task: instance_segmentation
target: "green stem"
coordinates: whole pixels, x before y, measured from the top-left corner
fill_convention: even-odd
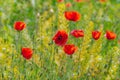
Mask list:
[[[19,66],[21,66],[20,61],[21,63],[21,54],[22,42],[21,36],[21,32],[19,30],[18,35],[18,42],[17,47],[18,45],[17,49],[18,48],[19,60],[18,61],[19,71],[21,71],[21,67]],[[20,73],[19,75],[19,79],[21,79]]]

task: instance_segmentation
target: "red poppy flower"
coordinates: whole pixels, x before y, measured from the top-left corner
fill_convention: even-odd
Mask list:
[[[55,43],[59,46],[61,46],[65,45],[68,39],[68,35],[64,30],[61,30],[57,31],[58,32],[54,35],[53,39]]]
[[[56,0],[59,2],[63,2],[65,0]]]
[[[75,45],[71,44],[68,44],[64,46],[63,49],[66,54],[71,55],[77,50],[77,47]]]
[[[67,9],[68,8],[72,6],[73,5],[69,2],[67,3],[66,4]]]
[[[21,21],[18,21],[14,23],[14,29],[18,31],[22,31],[26,26],[26,24],[25,23]]]
[[[82,30],[72,30],[71,33],[71,35],[77,38],[82,37],[84,37],[84,31]]]
[[[92,37],[96,40],[98,40],[100,38],[101,32],[97,31],[93,31],[92,33]]]
[[[71,21],[75,21],[75,22],[79,20],[81,16],[78,12],[74,11],[66,11],[64,14],[66,19]]]
[[[108,40],[112,40],[116,38],[116,34],[114,32],[110,31],[106,31],[106,37]]]
[[[21,50],[22,56],[26,59],[30,59],[31,58],[33,53],[32,49],[28,48],[22,48],[22,52]]]

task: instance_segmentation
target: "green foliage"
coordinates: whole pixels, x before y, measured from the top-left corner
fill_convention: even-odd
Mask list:
[[[102,4],[97,0],[91,0],[88,2],[84,2],[78,3],[73,0],[66,0],[62,3],[58,3],[57,0],[0,0],[0,80],[14,80],[18,79],[23,80],[75,80],[115,80],[120,79],[120,43],[117,42],[120,40],[120,0],[108,0],[108,2]],[[59,29],[65,29],[69,34],[71,30],[76,29],[81,29],[85,31],[85,38],[77,39],[69,35],[69,39],[68,43],[75,44],[79,48],[77,52],[71,56],[66,55],[63,51],[62,48],[57,46],[53,43],[52,38],[55,33]],[[81,20],[77,22],[70,22],[65,19],[63,14],[65,10],[75,10],[81,13]],[[21,45],[25,47],[30,47],[35,51],[31,60],[26,60],[22,57],[19,49]],[[13,27],[15,21],[24,21],[27,25],[25,30],[21,32],[21,40],[19,40],[20,36],[19,37],[19,32],[15,31]],[[117,35],[116,39],[111,41],[107,40],[104,36],[106,30],[114,31]],[[102,30],[102,36],[100,40],[96,41],[92,39],[91,32],[93,30]],[[65,8],[65,3],[70,2],[72,3],[72,7],[68,8]],[[84,58],[84,61],[80,60]],[[102,29],[100,28],[102,24]],[[93,25],[91,25],[94,24],[94,28]]]

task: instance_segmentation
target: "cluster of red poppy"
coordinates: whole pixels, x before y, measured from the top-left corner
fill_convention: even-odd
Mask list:
[[[53,40],[55,43],[56,44],[59,46],[63,46],[63,49],[66,54],[70,55],[74,53],[77,49],[77,47],[73,44],[66,44],[67,40],[68,40],[68,36],[67,32],[63,30],[58,30],[60,31],[56,31],[58,32],[54,35]],[[73,30],[69,33],[76,38],[84,37],[84,31],[82,30]],[[110,40],[112,40],[116,38],[116,34],[115,33],[110,31],[106,31],[106,35],[105,33],[107,39]],[[94,40],[98,40],[100,38],[101,34],[101,32],[97,31],[93,31],[92,33],[92,37]]]
[[[64,14],[66,19],[70,21],[74,21],[75,22],[80,20],[81,14],[76,11],[66,11]],[[77,38],[79,37],[83,37],[84,35],[84,34],[83,30],[74,30],[70,32],[72,33],[71,34]],[[112,40],[116,38],[116,34],[114,32],[110,31],[106,31],[106,35],[105,35],[108,40]],[[101,32],[99,31],[93,31],[92,33],[92,37],[96,40],[98,40],[101,34]]]
[[[77,47],[73,44],[66,44],[68,39],[68,36],[67,32],[66,32],[63,30],[58,30],[60,31],[56,31],[58,32],[54,35],[53,40],[55,43],[56,44],[59,46],[62,46],[65,53],[69,55],[71,55],[76,51],[78,47]],[[81,14],[79,12],[75,11],[65,11],[64,14],[65,18],[70,21],[74,21],[75,22],[80,20],[81,16]],[[23,47],[21,50],[21,52],[22,56],[26,59],[30,59],[32,57],[33,51],[31,48]],[[14,23],[14,29],[18,31],[23,31],[21,30],[25,29],[26,25],[25,23],[21,21],[18,21]],[[84,31],[82,30],[72,30],[70,34],[76,38],[83,37],[84,37]],[[108,40],[112,40],[116,38],[116,34],[115,33],[110,31],[106,31],[106,37]],[[101,32],[97,31],[93,31],[92,34],[93,39],[98,40],[100,38]],[[71,3],[67,3],[66,6],[69,7],[71,6]],[[74,0],[77,2],[81,2],[85,0],[83,0]],[[62,2],[65,0],[58,0],[58,2]],[[100,0],[101,2],[105,2],[107,0]]]
[[[67,32],[63,30],[58,30],[60,31],[56,31],[58,32],[54,35],[53,40],[55,43],[56,44],[59,46],[62,46],[65,53],[69,55],[71,55],[76,51],[78,47],[77,47],[73,44],[66,44],[68,40],[68,36]],[[27,59],[30,59],[32,56],[33,52],[31,48],[22,48],[21,52],[23,57]],[[69,13],[65,12],[65,16],[67,20],[73,21],[77,21],[81,18],[76,17],[76,13],[76,12],[71,13],[73,12],[68,12]],[[74,37],[77,38],[84,37],[84,31],[82,30],[73,30],[69,33]],[[24,22],[18,21],[16,23],[15,21],[14,28],[14,29],[18,31],[22,31],[26,26],[26,24]],[[109,40],[114,40],[116,38],[116,34],[114,32],[110,31],[106,31],[105,37]],[[100,37],[101,36],[101,32],[96,30],[94,31],[92,31],[92,37],[94,40],[98,40]],[[77,13],[78,16],[80,14],[78,13]],[[70,15],[68,14],[70,13]]]
[[[58,30],[56,34],[54,35],[53,40],[55,43],[56,44],[59,46],[62,46],[65,53],[69,55],[73,54],[77,49],[77,47],[73,44],[66,44],[68,39],[68,35],[66,31],[62,30]],[[81,16],[81,14],[79,12],[75,11],[65,11],[64,14],[65,18],[70,21],[74,21],[75,22],[80,20]],[[76,38],[84,37],[84,31],[82,30],[73,30],[69,33]],[[105,37],[109,40],[112,40],[116,38],[116,34],[114,32],[110,31],[106,31]],[[94,31],[92,31],[92,37],[94,40],[98,40],[100,38],[101,34],[101,32],[96,30]],[[84,0],[74,0],[77,2],[81,2]],[[58,0],[58,2],[62,2],[65,0]],[[103,1],[103,2],[107,0],[101,0],[99,1]],[[70,2],[69,4],[66,5],[69,6],[70,6]]]
[[[21,52],[22,56],[26,59],[30,59],[32,56],[33,52],[31,48],[22,47]],[[14,23],[14,29],[18,31],[23,31],[21,30],[25,29],[26,25],[25,23],[21,21],[18,21]]]
[[[59,46],[63,46],[63,48],[64,52],[68,54],[69,55],[73,54],[77,49],[77,47],[75,45],[71,44],[66,44],[67,40],[68,40],[68,36],[67,32],[66,32],[63,30],[58,30],[60,31],[56,31],[58,32],[54,35],[53,40],[55,43],[56,44]]]

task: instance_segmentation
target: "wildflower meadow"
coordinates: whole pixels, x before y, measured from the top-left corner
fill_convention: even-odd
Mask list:
[[[120,0],[0,0],[0,80],[120,80]]]

